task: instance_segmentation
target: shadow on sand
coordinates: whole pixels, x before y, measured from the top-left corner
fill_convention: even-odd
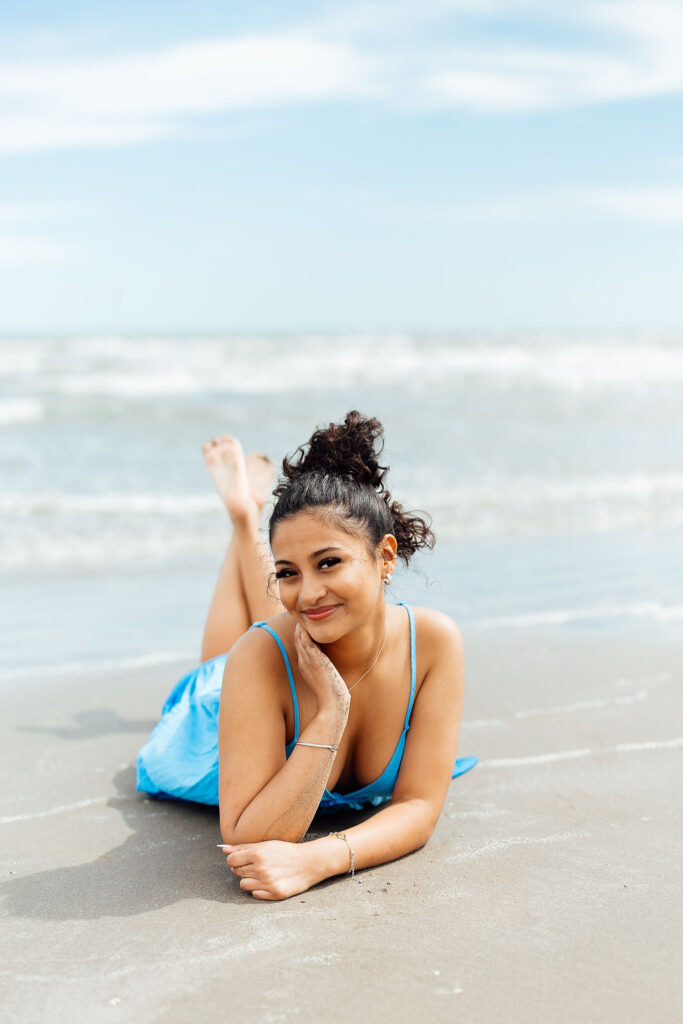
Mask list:
[[[11,880],[3,885],[6,912],[13,917],[52,920],[90,920],[105,917],[125,917],[149,912],[188,899],[201,899],[224,904],[241,903],[251,898],[239,889],[238,879],[229,872],[223,854],[215,847],[220,840],[217,808],[198,804],[145,797],[135,790],[135,768],[131,764],[113,777],[117,792],[105,805],[119,812],[132,833],[123,843],[92,861],[77,865],[52,869]],[[309,838],[347,828],[363,819],[360,813],[341,813],[313,819]]]
[[[109,709],[91,709],[85,711],[77,712],[72,715],[73,724],[66,726],[17,726],[18,731],[50,735],[65,740],[83,740],[121,733],[136,733],[149,734],[156,724],[156,720],[129,719],[121,718],[116,711]]]

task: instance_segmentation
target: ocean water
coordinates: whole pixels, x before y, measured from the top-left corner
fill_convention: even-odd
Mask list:
[[[683,630],[683,336],[470,334],[437,336],[356,334],[311,336],[6,338],[0,342],[0,634],[2,645],[1,679],[19,679],[38,672],[59,675],[104,665],[143,664],[197,656],[203,620],[230,528],[204,467],[200,445],[216,433],[235,432],[249,450],[264,451],[276,460],[305,440],[315,425],[339,418],[351,407],[379,417],[385,425],[391,489],[402,502],[431,512],[438,538],[436,550],[395,581],[398,598],[440,607],[455,615],[463,630],[486,624],[501,629],[556,628],[675,636]]]

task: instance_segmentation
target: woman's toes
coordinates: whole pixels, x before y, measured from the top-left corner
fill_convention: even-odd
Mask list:
[[[222,435],[213,439],[204,448],[207,467],[220,496],[234,521],[236,516],[251,515],[256,512],[254,501],[250,490],[242,448],[238,440],[230,435]]]
[[[269,498],[273,489],[275,478],[275,466],[269,458],[259,453],[251,453],[246,460],[247,473],[252,494],[259,507],[263,506]]]

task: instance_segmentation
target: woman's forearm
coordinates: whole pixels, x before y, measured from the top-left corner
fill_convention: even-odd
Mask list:
[[[436,823],[433,808],[425,801],[416,799],[389,805],[362,823],[344,831],[349,843],[354,852],[354,869],[366,868],[394,860],[416,850],[425,844],[431,835]],[[311,856],[311,862],[316,882],[350,871],[350,852],[346,843],[334,834],[305,844]]]
[[[335,756],[334,752],[323,748],[297,745],[282,768],[251,801],[242,813],[233,827],[228,827],[222,822],[223,841],[230,843],[249,843],[275,839],[300,843],[314,817],[327,784]],[[337,745],[343,733],[347,715],[341,707],[318,712],[300,735],[300,739],[312,743]]]

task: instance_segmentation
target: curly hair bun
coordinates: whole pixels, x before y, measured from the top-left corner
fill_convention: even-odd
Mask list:
[[[326,427],[317,428],[307,443],[299,447],[291,457],[285,457],[282,468],[285,479],[291,480],[305,473],[316,473],[350,478],[379,490],[383,490],[383,482],[389,468],[379,464],[378,460],[384,447],[383,428],[377,418],[365,417],[355,409],[346,414],[343,423],[331,423]]]
[[[389,468],[378,463],[384,446],[383,429],[379,421],[353,410],[347,413],[343,423],[332,423],[315,431],[308,442],[297,449],[291,457],[285,457],[282,464],[282,475],[273,493],[276,501],[271,515],[269,533],[272,541],[274,527],[279,522],[303,510],[324,507],[337,517],[345,529],[350,524],[365,531],[370,547],[376,546],[385,534],[393,534],[397,542],[397,555],[407,563],[418,548],[433,547],[435,539],[429,518],[420,513],[406,511],[391,495],[383,483]]]

